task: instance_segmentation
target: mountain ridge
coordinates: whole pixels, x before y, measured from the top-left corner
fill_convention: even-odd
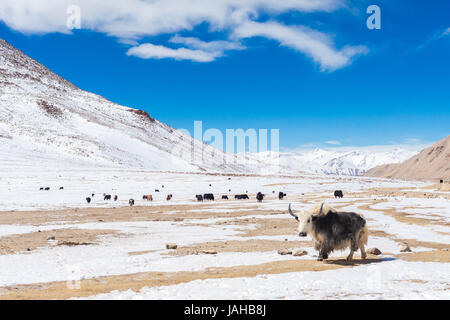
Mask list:
[[[390,178],[412,180],[450,180],[450,135],[423,150],[418,154],[411,158],[399,164],[387,164],[373,168],[366,173],[366,176],[386,178]]]
[[[153,118],[145,111],[118,105],[98,95],[84,91],[56,74],[4,40],[0,39],[0,151],[3,163],[11,163],[21,159],[26,164],[32,163],[35,157],[41,160],[47,158],[51,162],[61,163],[65,162],[104,166],[117,166],[155,170],[186,171],[213,171],[252,172],[256,167],[248,165],[234,155],[225,153],[191,137]],[[10,153],[10,149],[20,153],[22,158]]]

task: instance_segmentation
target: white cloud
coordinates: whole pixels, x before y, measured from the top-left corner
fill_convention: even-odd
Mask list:
[[[347,46],[340,50],[335,49],[328,37],[324,34],[317,31],[311,30],[305,27],[295,26],[287,26],[274,22],[259,23],[250,21],[241,25],[234,30],[234,36],[237,38],[246,38],[258,36],[272,39],[278,41],[282,45],[304,53],[309,56],[321,66],[322,70],[332,71],[350,64],[353,57],[357,55],[367,53],[368,49],[363,46]]]
[[[435,34],[426,41],[419,46],[418,46],[417,50],[420,51],[424,49],[434,42],[439,40],[448,36],[450,36],[450,27],[444,30],[445,31],[440,30],[434,33]]]
[[[154,58],[155,59],[172,58],[176,60],[190,60],[198,62],[209,62],[214,61],[217,56],[213,53],[207,52],[200,50],[194,50],[183,48],[173,49],[158,45],[154,45],[149,43],[146,43],[132,48],[128,50],[127,55],[134,56],[146,59]]]
[[[197,38],[189,37],[183,37],[176,35],[168,41],[177,44],[183,44],[190,48],[202,50],[212,52],[222,52],[230,50],[242,50],[246,48],[240,42],[231,41],[226,41],[222,40],[207,42],[201,40]]]
[[[324,142],[327,144],[334,145],[338,145],[342,144],[338,141],[336,141],[330,140],[332,141],[328,141]]]
[[[245,49],[238,39],[260,36],[272,39],[309,56],[325,70],[331,71],[350,64],[353,57],[366,51],[366,47],[356,46],[345,46],[338,51],[325,34],[302,27],[285,26],[277,22],[267,23],[258,23],[254,20],[264,14],[276,20],[278,14],[291,11],[304,12],[331,12],[346,5],[344,0],[188,0],[58,0],[0,0],[0,20],[13,29],[26,34],[71,33],[66,26],[68,17],[67,8],[71,5],[78,5],[81,10],[81,25],[83,29],[107,34],[118,38],[120,42],[134,46],[127,52],[139,57],[185,59],[203,62],[212,61],[230,50],[241,50]],[[189,34],[195,27],[205,23],[208,25],[211,32],[218,31],[225,35],[234,35],[235,39],[215,39],[209,42],[187,36],[182,38],[178,33]],[[181,44],[186,48],[171,48],[167,45],[158,45],[147,43],[139,44],[142,38],[163,34],[173,35],[169,44]]]

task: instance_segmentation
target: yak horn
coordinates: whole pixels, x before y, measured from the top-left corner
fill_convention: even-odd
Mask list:
[[[299,217],[292,212],[291,208],[291,204],[289,204],[289,210],[288,210],[290,215],[294,217],[298,222],[299,218]]]
[[[321,204],[319,215],[320,214],[322,214],[324,203]]]

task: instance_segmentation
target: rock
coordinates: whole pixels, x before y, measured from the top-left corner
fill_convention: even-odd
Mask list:
[[[368,255],[369,254],[376,255],[380,255],[383,253],[377,248],[371,248],[367,250]]]
[[[279,251],[278,249],[278,254],[283,255],[292,255],[292,251],[288,249],[280,249]]]
[[[46,239],[48,240],[55,240],[55,237],[53,236],[51,236]]]
[[[300,250],[300,249],[295,251],[291,254],[294,256],[303,256],[308,254],[308,252],[304,250]]]
[[[201,252],[204,254],[214,255],[217,254],[217,251],[211,250],[205,250]]]
[[[178,248],[177,244],[173,243],[168,243],[167,245],[166,243],[166,248],[170,250],[174,250]]]
[[[408,245],[406,243],[404,246],[400,251],[401,252],[412,252],[412,251]]]

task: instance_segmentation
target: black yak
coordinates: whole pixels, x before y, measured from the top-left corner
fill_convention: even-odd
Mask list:
[[[213,194],[211,193],[207,193],[209,194],[204,194],[203,196],[204,200],[214,201],[215,199]]]
[[[343,198],[343,194],[342,190],[336,190],[334,193],[335,198]]]
[[[257,195],[256,196],[256,200],[257,198],[258,202],[262,202],[264,198],[265,195],[260,192],[259,191]]]
[[[360,250],[362,259],[366,258],[365,246],[368,241],[368,231],[366,221],[362,215],[351,212],[338,212],[329,206],[322,204],[298,215],[293,213],[290,204],[288,211],[299,223],[298,228],[299,236],[305,237],[309,234],[313,238],[314,244],[314,248],[319,251],[318,261],[328,258],[328,255],[335,250],[342,250],[350,246],[350,253],[347,258],[347,261],[351,261],[355,251]]]

